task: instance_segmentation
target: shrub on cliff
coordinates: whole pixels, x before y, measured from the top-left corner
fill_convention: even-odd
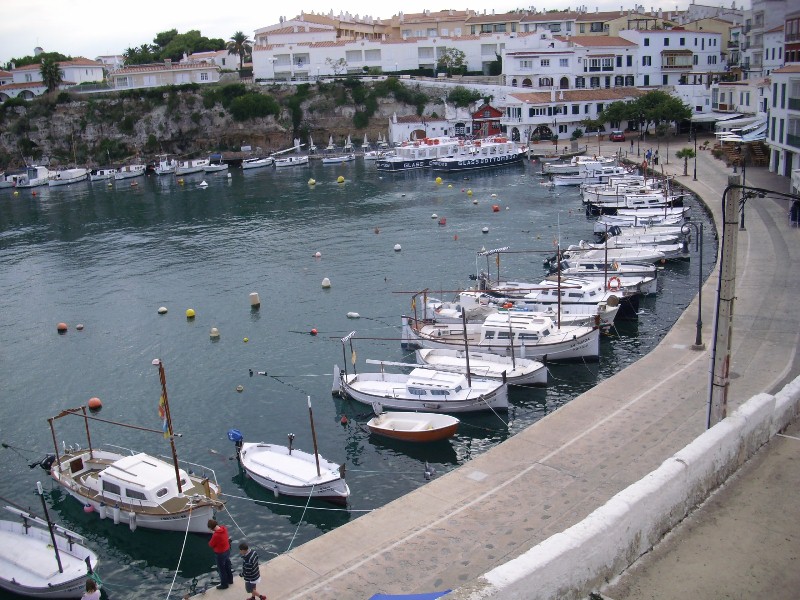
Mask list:
[[[234,99],[229,106],[229,110],[235,121],[244,121],[255,118],[262,118],[272,115],[277,116],[280,112],[280,107],[275,99],[270,96],[258,93],[248,93]]]

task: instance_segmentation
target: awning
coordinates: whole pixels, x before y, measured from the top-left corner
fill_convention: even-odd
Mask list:
[[[691,120],[695,123],[707,123],[727,120],[743,116],[741,113],[727,113],[713,112],[707,113],[698,113],[693,115]]]
[[[765,117],[761,116],[750,116],[746,117],[724,120],[721,125],[721,126],[725,128],[732,128],[743,127],[750,124],[754,123],[760,120],[765,120]]]
[[[405,595],[375,594],[368,600],[434,600],[449,593],[452,590],[443,590],[445,591],[428,593]]]

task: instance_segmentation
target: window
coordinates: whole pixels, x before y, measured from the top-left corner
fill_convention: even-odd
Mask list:
[[[642,59],[642,66],[651,66],[652,63],[651,56],[643,56]]]
[[[786,106],[786,84],[782,82],[781,87],[781,102],[780,106],[783,110]],[[781,123],[783,122],[781,119]],[[782,144],[782,140],[781,138],[781,142]],[[781,137],[782,139],[782,134]]]
[[[531,107],[533,108],[529,108],[529,115],[530,117],[539,116],[544,116],[547,114],[546,109],[545,107]]]
[[[449,395],[450,391],[446,390],[433,389],[432,391],[431,389],[431,395],[436,396],[445,396]]]
[[[103,485],[102,484],[103,491],[112,494],[120,495],[121,490],[120,486],[106,481],[102,481]]]
[[[161,488],[156,492],[156,496],[160,498],[166,495],[168,491],[167,488]]]
[[[533,61],[531,60],[521,60],[520,63],[520,69],[522,69],[529,70],[533,68]]]
[[[616,59],[616,66],[618,67],[622,67],[622,56],[617,56]]]
[[[580,113],[580,105],[574,104],[576,105],[572,105],[571,109],[571,113],[574,115],[579,115]]]
[[[588,103],[585,105],[584,106],[584,114],[589,114],[590,106]]]
[[[773,141],[775,141],[776,126],[776,117],[772,117],[772,125],[770,129],[770,134],[772,142]]]
[[[644,46],[649,46],[650,44],[650,39],[646,37],[645,37],[643,41],[644,41]]]
[[[614,86],[616,87],[623,86],[624,84],[624,80],[623,76],[616,76],[614,79]]]
[[[699,55],[693,55],[693,62],[692,60],[693,65],[698,65]]]
[[[669,78],[667,74],[663,74],[662,77],[662,85],[666,85],[665,86],[669,84]]]
[[[549,77],[544,77],[539,79],[539,87],[552,87],[553,85],[553,79]]]
[[[548,59],[541,59],[541,66],[544,67],[549,67],[550,65],[550,60]]]
[[[604,30],[603,23],[601,22],[595,22],[590,24],[590,32],[601,32]]]
[[[206,72],[201,72],[200,75],[200,81],[209,81],[209,74]]]
[[[125,495],[129,498],[133,498],[141,500],[145,500],[147,499],[144,493],[140,492],[136,490],[131,490],[126,488],[126,491],[125,489],[126,494]]]
[[[669,38],[665,36],[663,41],[663,45],[664,47],[668,47],[669,45]]]
[[[679,39],[679,45],[681,46],[685,46],[685,39],[686,38],[682,37],[680,38]]]
[[[569,59],[565,58],[561,58],[560,60],[559,58],[559,66],[562,67],[568,67],[569,65]]]
[[[627,57],[626,55],[626,66],[628,67],[632,67],[633,58],[632,55],[628,55]]]
[[[427,393],[425,389],[413,387],[409,386],[408,389],[409,394],[413,395],[422,396],[426,395]]]
[[[604,104],[602,103],[597,103],[597,113],[598,115],[603,112]]]
[[[585,88],[585,79],[586,78],[578,76],[580,77],[576,77],[575,83],[575,87],[578,88]]]
[[[643,85],[645,86],[649,86],[650,84],[650,76],[648,75],[644,75],[643,78]]]
[[[634,77],[633,75],[629,75],[625,77],[625,85],[628,86],[634,86]]]
[[[590,80],[590,88],[599,88],[600,86],[600,78],[598,77],[591,77]]]

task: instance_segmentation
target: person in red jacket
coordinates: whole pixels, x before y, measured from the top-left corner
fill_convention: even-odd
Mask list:
[[[215,554],[217,566],[220,578],[220,583],[216,589],[225,589],[232,585],[234,581],[230,556],[230,541],[227,528],[219,524],[215,519],[210,519],[207,525],[212,534],[209,544]]]

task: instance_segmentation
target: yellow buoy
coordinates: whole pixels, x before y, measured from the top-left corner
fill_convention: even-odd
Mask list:
[[[337,182],[340,183],[340,184],[345,182],[345,180],[344,176],[340,175],[337,179]]]
[[[195,318],[196,314],[194,309],[188,308],[190,309],[187,309],[185,314],[186,314],[187,319],[191,319],[190,320]]]
[[[470,189],[467,190],[467,195],[470,196],[474,195],[473,194],[472,190]]]
[[[240,393],[243,392],[244,388],[242,385],[238,385],[237,384],[236,391]]]
[[[452,188],[453,187],[452,184],[448,184],[448,188]]]
[[[311,177],[308,181],[308,185],[312,186],[316,184],[316,180],[312,178]]]
[[[441,185],[442,183],[442,178],[437,176],[435,180],[436,184]]]
[[[243,340],[244,343],[248,343],[249,342],[249,338],[248,337],[244,337]]]

